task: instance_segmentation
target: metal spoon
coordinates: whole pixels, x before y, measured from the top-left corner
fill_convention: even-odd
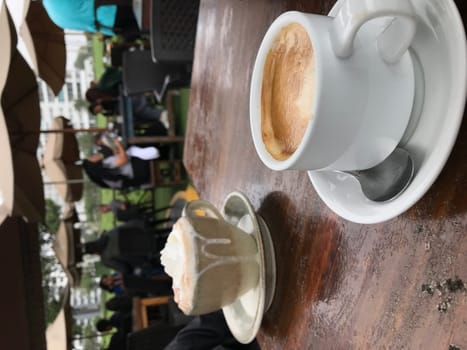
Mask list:
[[[345,173],[352,175],[358,180],[365,196],[369,199],[376,202],[384,202],[394,199],[406,189],[412,180],[414,173],[414,163],[409,153],[404,148],[396,148],[383,162],[371,168],[357,171],[345,171]]]

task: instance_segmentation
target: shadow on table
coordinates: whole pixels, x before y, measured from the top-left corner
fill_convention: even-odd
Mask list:
[[[343,259],[338,248],[342,243],[341,239],[342,233],[337,226],[339,221],[326,219],[326,223],[320,222],[321,216],[302,216],[303,208],[297,208],[287,194],[282,192],[272,192],[263,200],[258,212],[264,219],[269,227],[275,250],[277,279],[275,295],[271,307],[265,316],[262,327],[267,333],[269,328],[275,334],[288,334],[288,328],[295,327],[297,309],[305,307],[310,309],[309,315],[311,316],[313,306],[317,301],[329,299],[339,287],[341,279],[343,264]]]

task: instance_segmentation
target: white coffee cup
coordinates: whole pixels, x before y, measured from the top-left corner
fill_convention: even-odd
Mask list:
[[[171,237],[174,231],[169,236],[166,246],[162,252],[161,260],[165,267],[167,273],[173,278],[174,298],[183,312],[190,315],[197,315],[212,312],[230,304],[257,285],[259,280],[259,261],[258,248],[254,237],[226,221],[214,206],[207,201],[197,200],[187,204],[180,219],[174,224],[174,230],[177,231],[178,237]],[[182,253],[177,257],[168,257],[169,251],[176,251]],[[168,246],[173,244],[174,240],[178,241],[175,247]],[[172,272],[180,268],[179,273]]]
[[[395,148],[401,139],[410,118],[414,96],[414,76],[412,60],[408,51],[416,29],[414,10],[409,0],[346,0],[335,18],[321,15],[300,13],[293,11],[284,13],[272,23],[264,37],[259,49],[252,74],[250,97],[250,121],[253,140],[257,153],[264,164],[274,170],[298,169],[305,170],[352,170],[369,168],[383,161]],[[315,94],[309,122],[303,137],[296,150],[286,159],[278,160],[269,153],[263,141],[261,120],[262,110],[261,103],[262,85],[265,62],[275,39],[282,29],[291,23],[298,23],[306,30],[313,47],[315,64],[314,87]]]

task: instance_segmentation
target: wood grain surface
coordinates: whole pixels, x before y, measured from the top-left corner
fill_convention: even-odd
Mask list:
[[[349,222],[338,217],[319,198],[304,171],[274,172],[265,167],[256,155],[249,127],[249,85],[255,56],[262,38],[269,25],[280,13],[291,9],[317,13],[329,13],[334,0],[284,1],[201,0],[184,159],[184,163],[201,197],[220,207],[229,191],[238,190],[244,192],[269,225],[274,243],[277,262],[277,290],[272,306],[265,315],[258,338],[263,349],[447,349],[452,345],[467,350],[467,294],[461,282],[467,282],[467,128],[465,118],[450,158],[436,182],[419,202],[403,215],[382,224],[362,225]],[[457,4],[465,22],[467,15],[465,0],[457,0]]]

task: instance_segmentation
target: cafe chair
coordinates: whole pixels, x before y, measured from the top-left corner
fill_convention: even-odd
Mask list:
[[[123,92],[126,96],[131,95],[152,92],[159,103],[163,102],[167,89],[188,86],[190,81],[190,75],[183,65],[174,65],[156,62],[153,62],[150,51],[145,49],[134,49],[123,52],[122,60],[122,80]]]
[[[190,63],[190,67],[193,59],[199,8],[199,0],[152,0],[151,7],[150,42],[152,58],[154,62],[169,63]]]
[[[175,116],[173,108],[174,98],[178,95],[178,91],[174,90],[170,90],[166,95],[165,106],[167,110],[168,122],[167,136],[164,139],[164,145],[168,146],[167,155],[164,159],[161,158],[150,161],[150,181],[143,188],[172,187],[184,186],[187,184],[187,180],[184,171],[181,155],[182,150],[178,146],[183,143],[184,137],[179,135],[179,134],[175,120]],[[140,137],[138,141],[145,142],[151,142],[151,140],[155,143],[162,138],[154,137]]]
[[[147,190],[154,189],[158,187],[174,187],[187,185],[187,181],[184,170],[181,155],[182,151],[181,146],[184,141],[184,136],[180,135],[180,130],[177,130],[173,105],[175,96],[179,94],[177,90],[169,90],[166,95],[164,104],[167,111],[167,136],[147,136],[135,135],[134,130],[134,124],[131,110],[131,106],[127,103],[130,100],[122,94],[120,100],[120,107],[126,120],[124,128],[125,142],[125,146],[134,145],[153,145],[164,150],[165,156],[158,159],[149,161],[150,177],[148,182],[138,189]],[[135,189],[127,189],[127,191],[131,191]]]
[[[123,64],[123,56],[124,52],[131,50],[138,49],[146,49],[150,47],[148,45],[145,40],[141,42],[112,42],[110,49],[110,65],[117,68],[121,68]]]

